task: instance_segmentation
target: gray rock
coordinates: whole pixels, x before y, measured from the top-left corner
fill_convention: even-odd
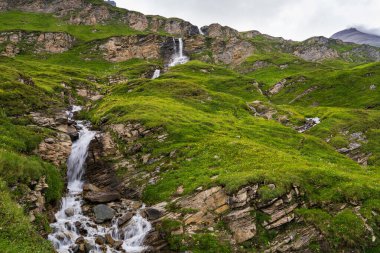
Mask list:
[[[102,223],[106,221],[112,220],[115,214],[115,211],[111,208],[106,205],[102,204],[95,206],[93,209],[95,215],[95,219],[96,223]]]
[[[157,209],[153,208],[148,208],[144,210],[144,212],[146,216],[148,219],[149,220],[156,220],[160,218],[163,214],[163,212]]]
[[[93,203],[107,203],[118,200],[121,198],[120,194],[117,192],[88,192],[84,194],[84,199]]]
[[[74,216],[75,212],[74,208],[66,208],[68,209],[64,209],[66,210],[64,211],[66,216],[69,217],[70,217]]]
[[[118,226],[121,226],[130,221],[134,215],[134,213],[132,212],[128,212],[126,213],[118,219],[117,224],[118,222]]]

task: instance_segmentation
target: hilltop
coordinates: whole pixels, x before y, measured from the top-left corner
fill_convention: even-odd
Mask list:
[[[66,161],[79,134],[75,124],[67,118],[65,111],[75,105],[83,105],[84,111],[74,113],[76,119],[88,120],[97,134],[90,145],[86,164],[83,212],[89,217],[97,216],[93,208],[104,203],[118,215],[128,209],[122,228],[136,212],[141,212],[153,227],[144,242],[151,252],[379,252],[380,196],[380,48],[316,36],[300,43],[269,36],[256,31],[242,32],[215,23],[199,28],[184,20],[143,14],[115,7],[99,0],[42,1],[0,0],[0,7],[0,200],[0,252],[53,252],[53,247],[47,239],[61,198],[65,193]],[[76,242],[76,252],[87,252],[93,246],[84,240]],[[102,247],[106,244],[116,250],[120,245],[108,237],[95,242]],[[171,67],[174,57],[181,53],[189,62]],[[98,221],[107,227],[108,222]]]
[[[373,46],[380,47],[380,36],[373,34],[365,33],[360,31],[355,28],[351,28],[338,32],[331,36],[332,39],[338,39],[346,42],[350,42],[358,44],[365,44]]]

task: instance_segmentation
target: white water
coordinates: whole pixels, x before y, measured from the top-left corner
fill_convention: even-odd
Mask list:
[[[298,132],[303,133],[315,126],[321,123],[321,122],[320,118],[316,117],[314,118],[306,118],[306,124],[298,129]]]
[[[198,27],[199,33],[200,35],[204,35],[204,34],[200,27]]]
[[[91,253],[100,253],[105,251],[108,253],[119,253],[120,251],[114,249],[107,245],[104,250],[98,245],[94,244],[97,236],[104,236],[109,234],[117,241],[123,241],[122,247],[125,251],[133,253],[138,253],[147,248],[143,246],[143,241],[151,229],[151,224],[139,214],[135,215],[131,220],[126,227],[122,228],[118,227],[118,218],[113,218],[111,227],[104,227],[96,224],[88,217],[83,214],[81,208],[83,201],[82,197],[83,185],[83,177],[85,166],[85,161],[87,157],[89,144],[95,136],[96,132],[89,130],[89,123],[82,121],[76,121],[77,126],[80,128],[79,135],[79,139],[73,144],[71,153],[67,163],[68,169],[67,175],[68,181],[68,193],[62,198],[61,209],[55,215],[57,221],[51,225],[53,232],[47,237],[53,244],[57,252],[62,253],[70,253],[74,252],[75,242],[78,238],[82,236],[78,228],[88,232],[82,237],[92,246]],[[73,113],[80,110],[81,107],[73,106],[72,110],[67,113],[69,119],[73,119]],[[67,216],[64,211],[70,209],[74,211],[74,216]]]
[[[175,52],[170,63],[169,62],[169,67],[172,67],[178,65],[183,64],[189,61],[189,58],[183,54],[183,42],[182,38],[178,38],[178,47],[176,39],[173,38],[173,43],[175,51]]]
[[[156,69],[152,77],[152,79],[155,79],[160,77],[161,71],[160,69]]]

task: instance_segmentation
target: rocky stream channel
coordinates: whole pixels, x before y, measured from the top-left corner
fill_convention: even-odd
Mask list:
[[[126,252],[142,252],[145,248],[143,245],[144,239],[151,229],[151,224],[137,212],[134,216],[130,214],[128,206],[123,214],[123,212],[116,214],[114,210],[106,205],[100,204],[93,207],[95,217],[89,217],[84,214],[82,209],[83,201],[82,194],[85,188],[91,188],[96,186],[85,185],[84,179],[85,163],[88,153],[89,145],[97,133],[94,131],[90,130],[91,126],[89,122],[83,121],[73,121],[73,114],[82,108],[78,106],[72,106],[71,110],[67,112],[68,120],[73,122],[79,133],[78,139],[73,143],[72,150],[67,163],[67,191],[66,196],[62,198],[60,210],[55,214],[56,222],[51,224],[53,231],[48,238],[53,244],[58,253],[88,252],[92,253],[103,252],[111,253]],[[125,216],[129,216],[129,222],[124,222],[128,217]]]
[[[143,244],[146,237],[152,229],[152,225],[147,219],[143,218],[144,212],[144,205],[136,212],[136,208],[122,207],[116,214],[114,209],[103,203],[93,206],[94,217],[90,217],[83,212],[82,207],[84,202],[83,198],[84,192],[101,192],[96,186],[89,184],[85,184],[85,178],[86,160],[88,156],[89,146],[98,133],[91,130],[91,123],[84,121],[74,120],[75,113],[83,109],[79,106],[71,106],[70,110],[66,112],[68,121],[72,123],[79,133],[78,138],[73,144],[70,155],[67,162],[67,191],[66,196],[62,198],[60,210],[55,215],[56,221],[50,225],[54,231],[47,237],[53,244],[57,252],[62,253],[73,253],[82,252],[95,253],[100,252],[115,253],[122,252],[135,253],[142,252],[147,249]],[[184,55],[183,48],[183,42],[181,38],[177,39],[173,39],[173,44],[174,52],[168,66],[171,67],[188,62],[188,57]],[[157,69],[151,79],[159,78],[161,70]],[[112,199],[112,192],[110,196],[99,196],[108,198]],[[104,201],[97,201],[95,196],[94,202],[100,203]]]

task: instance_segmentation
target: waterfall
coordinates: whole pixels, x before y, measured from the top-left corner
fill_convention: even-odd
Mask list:
[[[105,250],[95,243],[96,237],[101,236],[105,237],[108,233],[113,239],[122,242],[122,250],[113,249],[110,245],[106,245],[106,252],[120,253],[124,251],[138,253],[146,249],[143,245],[144,240],[151,229],[151,224],[139,214],[136,214],[131,220],[126,227],[122,228],[118,227],[116,218],[112,219],[112,227],[107,227],[95,224],[90,217],[85,216],[82,211],[82,206],[83,202],[82,195],[84,181],[83,178],[85,167],[85,162],[88,154],[88,150],[90,143],[97,133],[90,130],[90,124],[85,121],[75,121],[78,129],[79,127],[79,139],[73,143],[72,150],[67,163],[68,193],[62,198],[60,210],[55,214],[56,222],[51,225],[53,232],[47,237],[53,244],[57,252],[62,253],[71,253],[76,252],[77,245],[76,240],[82,236],[89,246],[85,246],[87,250],[92,253],[101,253]],[[73,106],[71,110],[67,112],[69,120],[73,119],[74,112],[81,110],[81,107]],[[90,251],[87,247],[91,247]]]
[[[152,75],[152,79],[156,79],[156,78],[160,77],[161,71],[160,69],[156,69],[154,72],[153,77]]]
[[[178,47],[177,44],[176,39],[173,38],[174,52],[174,56],[173,54],[170,64],[169,62],[169,67],[172,67],[178,65],[183,64],[189,61],[189,58],[183,54],[183,42],[182,38],[178,38]]]
[[[204,35],[204,34],[200,27],[198,27],[199,33],[200,35]]]

